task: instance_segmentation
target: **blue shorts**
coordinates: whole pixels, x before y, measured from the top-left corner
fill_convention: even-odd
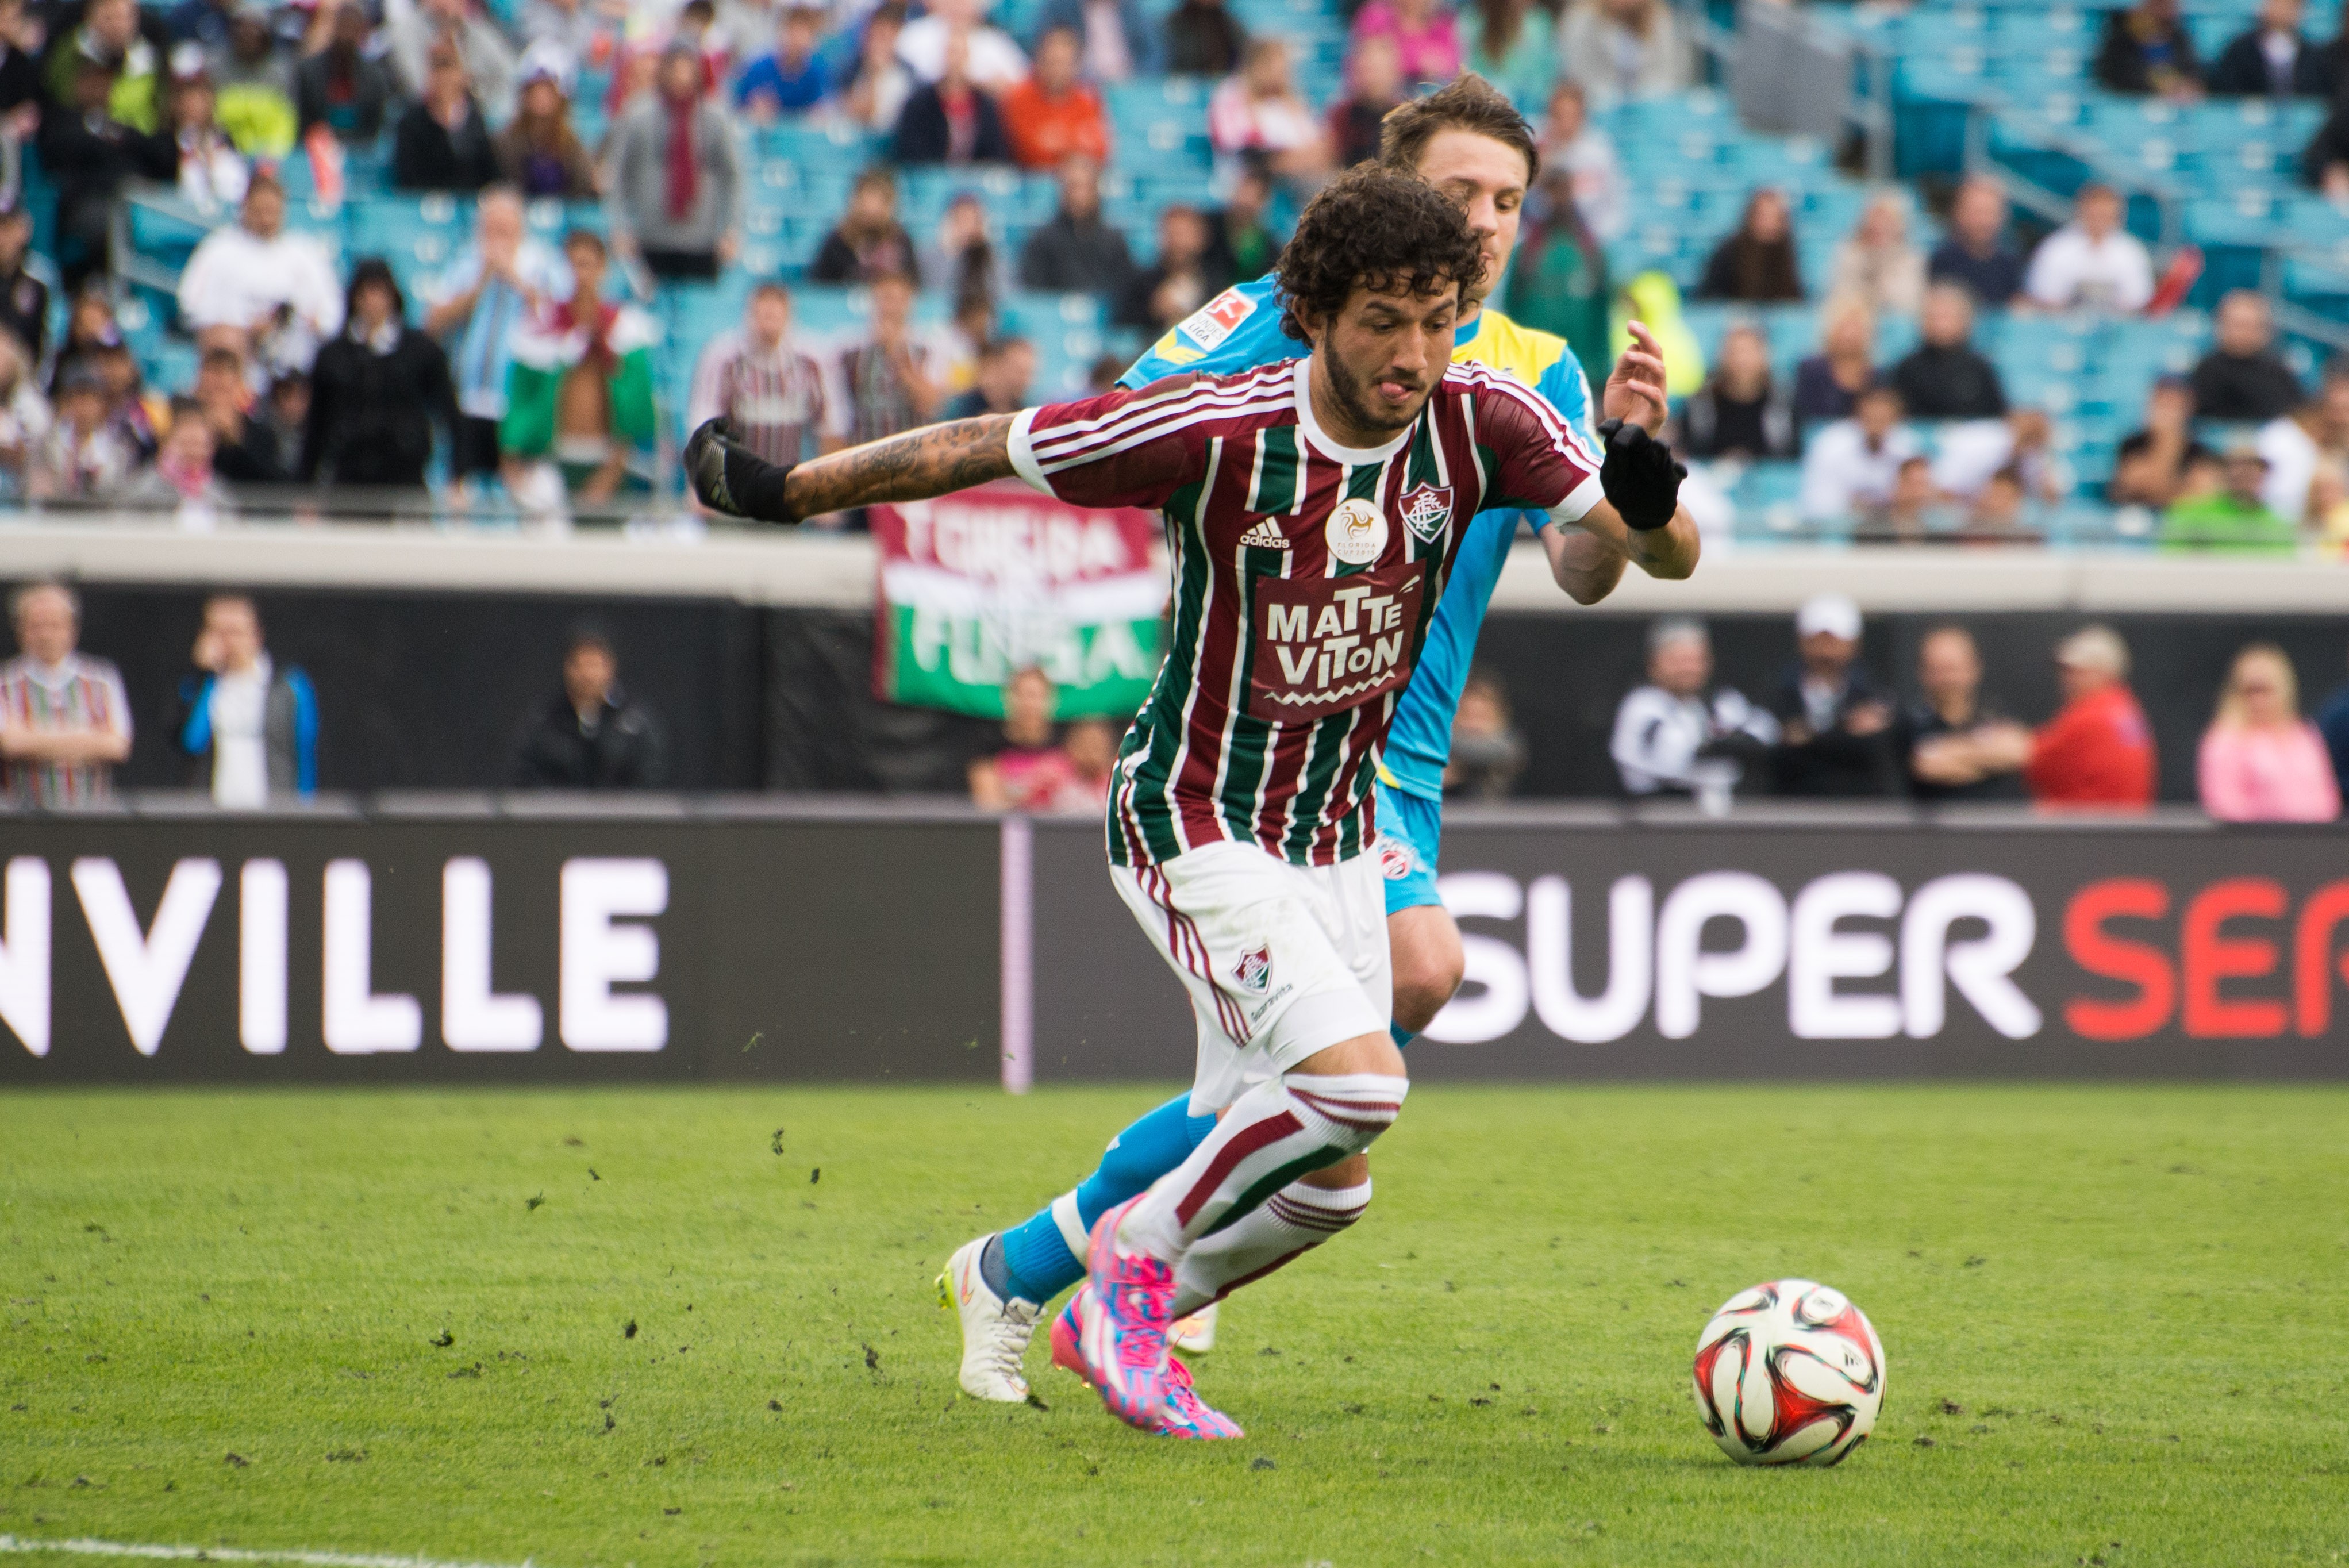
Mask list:
[[[1409,909],[1442,905],[1436,880],[1442,826],[1442,803],[1393,788],[1381,780],[1375,785],[1378,836],[1373,847],[1380,857],[1386,894],[1386,909],[1389,917]]]

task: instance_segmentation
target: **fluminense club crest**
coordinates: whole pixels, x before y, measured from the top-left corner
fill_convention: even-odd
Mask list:
[[[1259,995],[1265,994],[1268,990],[1272,961],[1268,942],[1241,955],[1234,966],[1233,973],[1236,982],[1243,989]]]
[[[1401,502],[1401,516],[1413,535],[1424,543],[1432,543],[1443,530],[1453,510],[1454,497],[1452,488],[1423,485],[1404,494]]]

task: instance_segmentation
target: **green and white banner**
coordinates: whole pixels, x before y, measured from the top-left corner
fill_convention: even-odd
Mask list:
[[[1058,687],[1057,718],[1128,717],[1141,705],[1162,657],[1161,618],[1169,594],[1158,519],[1144,511],[1076,508],[1007,481],[932,501],[871,508],[872,533],[881,550],[874,687],[883,700],[990,717],[1002,715],[1002,685],[1016,670],[1037,665]]]

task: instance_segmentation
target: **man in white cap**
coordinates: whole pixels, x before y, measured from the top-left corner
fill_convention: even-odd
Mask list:
[[[1814,596],[1801,606],[1796,618],[1798,659],[1788,670],[1771,705],[1781,727],[1781,739],[1774,755],[1777,792],[1789,796],[1832,797],[1897,795],[1902,792],[1889,730],[1895,711],[1888,691],[1857,660],[1863,620],[1857,605],[1846,595],[1828,593]]]

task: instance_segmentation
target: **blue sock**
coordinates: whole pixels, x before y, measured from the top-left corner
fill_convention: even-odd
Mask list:
[[[1113,1138],[1099,1167],[1067,1199],[1072,1198],[1080,1225],[1087,1233],[1106,1210],[1138,1194],[1185,1159],[1216,1125],[1214,1116],[1190,1116],[1187,1094],[1164,1103],[1129,1126]],[[1085,1262],[1070,1246],[1050,1204],[1028,1220],[1001,1233],[1003,1262],[1014,1295],[1042,1304],[1083,1278]]]

